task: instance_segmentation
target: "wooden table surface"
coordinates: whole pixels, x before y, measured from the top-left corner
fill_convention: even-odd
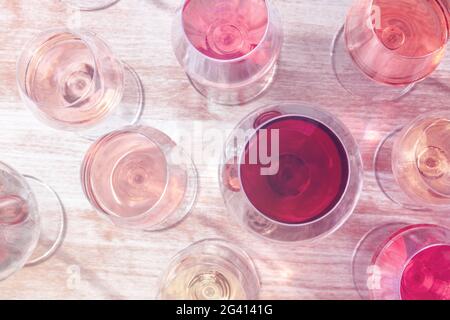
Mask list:
[[[265,95],[250,104],[238,107],[227,107],[210,104],[191,87],[173,54],[171,43],[171,22],[179,0],[122,0],[106,10],[80,13],[57,0],[0,0],[0,160],[11,165],[21,172],[35,175],[53,186],[63,200],[67,210],[68,228],[63,246],[53,258],[38,266],[23,269],[0,284],[0,298],[77,299],[152,299],[156,296],[158,279],[173,255],[195,241],[207,238],[224,238],[245,248],[254,259],[262,279],[261,299],[359,299],[351,278],[351,256],[356,243],[370,228],[393,221],[427,222],[450,226],[450,214],[405,210],[389,201],[378,188],[374,177],[372,161],[376,145],[390,131],[426,111],[449,109],[450,64],[446,59],[438,70],[400,101],[385,103],[368,103],[359,98],[349,96],[336,81],[330,65],[330,42],[342,23],[351,0],[273,0],[283,16],[285,39],[278,73],[274,83]],[[222,200],[217,177],[217,157],[196,164],[200,175],[198,201],[189,217],[176,227],[167,231],[154,233],[136,232],[118,229],[99,217],[84,197],[79,183],[79,165],[90,143],[75,134],[53,130],[39,123],[21,102],[15,80],[15,63],[20,51],[27,41],[42,30],[61,26],[82,27],[95,31],[109,42],[116,54],[129,64],[139,73],[145,87],[146,105],[142,123],[165,130],[176,141],[189,148],[190,143],[182,139],[196,126],[229,130],[244,116],[257,107],[282,101],[302,101],[325,108],[346,123],[360,145],[365,167],[364,191],[354,214],[339,231],[316,243],[284,247],[261,240],[246,232],[229,217]],[[221,151],[222,145],[207,146]]]

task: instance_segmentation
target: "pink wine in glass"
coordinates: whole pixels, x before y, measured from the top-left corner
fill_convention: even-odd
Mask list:
[[[355,251],[353,261],[353,275],[355,284],[363,299],[388,300],[450,300],[450,229],[435,225],[409,225],[394,223],[376,228],[369,232],[360,242]]]
[[[332,130],[317,121],[305,117],[293,116],[287,116],[273,119],[258,130],[267,130],[268,139],[263,143],[270,143],[272,130],[279,130],[279,149],[278,172],[273,175],[263,175],[261,169],[265,166],[259,161],[253,165],[250,160],[250,153],[252,149],[261,145],[259,131],[252,137],[246,146],[240,169],[240,176],[243,189],[250,202],[262,213],[271,219],[279,222],[291,224],[300,224],[316,220],[325,215],[333,209],[343,196],[348,182],[349,174],[349,165],[345,149],[342,143]],[[267,149],[272,150],[269,144]]]
[[[176,57],[186,73],[195,89],[210,100],[220,104],[237,105],[245,103],[255,98],[267,89],[272,82],[276,69],[276,62],[280,54],[283,41],[283,33],[281,20],[277,10],[269,0],[224,0],[216,1],[194,0],[185,0],[182,6],[177,12],[172,31],[172,41]]]
[[[401,295],[403,300],[450,300],[450,245],[436,245],[425,249],[415,255],[410,261],[403,272],[401,282]]]
[[[178,158],[176,163],[169,159],[172,152],[179,152],[176,145],[164,134],[154,129],[146,127],[127,127],[111,133],[101,138],[91,146],[85,157],[81,171],[82,183],[85,194],[96,209],[103,213],[119,226],[149,230],[167,227],[169,223],[178,222],[189,210],[196,190],[192,181],[192,175],[189,169],[190,159]]]
[[[212,58],[227,60],[238,58],[247,54],[253,50],[261,41],[266,31],[268,22],[268,14],[265,0],[252,0],[226,1],[228,0],[217,1],[187,0],[183,9],[183,25],[187,36],[191,42],[199,51]]]
[[[14,225],[19,224],[24,221],[28,216],[28,205],[26,200],[17,195],[5,194],[7,195],[0,195],[0,225]]]
[[[59,121],[77,124],[84,123],[95,123],[102,119],[119,103],[122,98],[123,83],[122,66],[113,57],[111,52],[106,51],[98,52],[97,57],[93,55],[92,47],[107,51],[106,47],[94,45],[90,47],[85,41],[75,34],[67,32],[61,32],[50,39],[39,47],[29,62],[25,86],[26,93],[35,103],[37,107],[49,117]],[[97,67],[97,60],[101,56],[102,60]],[[97,84],[104,83],[103,87]],[[101,69],[97,68],[102,66],[105,70]],[[102,80],[98,80],[99,76]]]
[[[442,6],[438,0],[357,0],[348,15],[345,30],[345,37],[349,53],[358,67],[371,78],[382,83],[393,85],[407,85],[423,79],[436,69],[444,55],[448,38],[448,31],[446,15]]]
[[[30,42],[23,51],[18,61],[17,66],[18,83],[23,100],[36,116],[47,124],[59,129],[70,130],[87,130],[100,125],[116,111],[124,95],[125,81],[125,70],[123,65],[113,54],[107,44],[93,33],[73,31],[64,29],[57,29],[43,32]]]
[[[141,134],[130,132],[121,132],[106,140],[102,140],[98,146],[94,147],[86,157],[89,159],[93,156],[89,169],[91,174],[85,182],[86,191],[93,196],[97,205],[107,212],[122,217],[131,217],[140,215],[155,205],[160,198],[164,191],[167,177],[165,156],[158,146]]]

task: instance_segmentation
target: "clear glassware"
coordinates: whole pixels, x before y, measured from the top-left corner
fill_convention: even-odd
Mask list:
[[[141,126],[129,126],[106,135],[97,140],[87,152],[81,167],[81,181],[84,193],[95,209],[114,224],[120,227],[150,231],[165,229],[170,227],[181,221],[191,210],[197,194],[197,173],[190,157],[165,134],[153,128]]]
[[[227,139],[219,171],[220,187],[229,213],[237,218],[239,222],[254,233],[265,238],[286,243],[318,239],[334,232],[348,219],[355,207],[362,189],[363,179],[363,166],[357,143],[345,125],[332,115],[318,108],[299,103],[286,103],[257,109],[242,120]]]
[[[437,67],[445,54],[448,38],[448,28],[447,13],[440,0],[356,0],[347,15],[345,24],[336,35],[332,45],[332,63],[335,74],[341,85],[352,94],[372,100],[394,100],[408,93],[414,85],[429,76]]]
[[[23,176],[7,165],[0,162],[0,281],[8,278],[25,266],[32,266],[42,263],[51,257],[61,245],[65,236],[66,222],[65,210],[60,199],[55,191],[38,179],[31,176]]]
[[[447,16],[448,27],[450,30],[450,0],[437,0],[440,1],[445,11]]]
[[[258,299],[260,287],[260,280],[255,266],[249,255],[239,247],[226,241],[217,239],[208,239],[196,243],[190,246],[179,253],[173,258],[167,270],[164,274],[160,282],[160,287],[158,298],[164,300],[254,300]]]
[[[48,125],[58,129],[82,132],[83,135],[95,137],[125,125],[134,124],[139,120],[143,107],[143,89],[138,76],[131,68],[117,59],[105,42],[92,32],[63,29],[53,29],[44,32],[39,35],[28,44],[22,52],[17,63],[17,80],[20,93],[23,100],[36,117]]]
[[[424,224],[416,225],[409,225],[402,223],[393,223],[378,227],[369,232],[358,244],[354,253],[352,266],[354,283],[362,299],[387,300],[450,300],[450,229],[441,226]]]
[[[175,54],[177,58],[195,89],[201,94],[216,103],[228,105],[243,104],[255,98],[267,89],[273,80],[283,41],[282,23],[277,10],[269,0],[226,0],[220,1],[198,0],[186,0],[177,12],[174,22],[172,35]]]
[[[450,206],[450,112],[429,112],[420,116],[404,127],[395,130],[381,141],[374,158],[374,166],[376,178],[379,186],[386,196],[395,203],[412,210],[447,210]]]
[[[110,7],[120,1],[118,0],[62,0],[65,2],[69,5],[82,11],[92,11],[104,9]]]

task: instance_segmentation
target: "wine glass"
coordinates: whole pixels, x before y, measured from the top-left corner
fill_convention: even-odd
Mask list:
[[[345,24],[339,31],[333,40],[332,49],[332,63],[335,74],[341,85],[352,94],[372,100],[394,100],[408,93],[414,85],[429,76],[437,67],[445,54],[448,38],[448,23],[445,10],[440,0],[356,0],[347,15]]]
[[[195,89],[201,94],[216,103],[230,105],[242,104],[253,99],[266,90],[273,80],[276,69],[276,63],[280,53],[283,40],[282,24],[278,12],[269,0],[226,0],[220,1],[198,0],[186,0],[178,11],[173,24],[173,44],[176,57],[183,68]]]
[[[9,166],[0,162],[0,281],[8,278],[25,266],[34,266],[47,260],[56,252],[61,245],[65,234],[66,222],[65,212],[62,202],[54,190],[38,179],[31,176],[23,176]]]
[[[219,172],[220,185],[223,197],[230,213],[237,218],[239,222],[254,233],[267,239],[285,242],[292,242],[318,239],[335,231],[347,220],[355,208],[362,188],[363,178],[363,168],[360,153],[356,142],[346,127],[334,116],[318,108],[299,103],[290,103],[276,105],[257,109],[242,120],[227,139]]]
[[[386,196],[395,203],[412,210],[447,210],[450,206],[450,112],[432,112],[421,115],[404,127],[396,129],[381,142],[376,152],[374,163],[375,173],[378,184]]]
[[[152,231],[169,228],[182,220],[190,211],[194,203],[197,191],[197,173],[190,157],[165,134],[153,128],[142,126],[129,126],[110,133],[97,140],[88,150],[81,167],[81,181],[84,193],[95,209],[114,224],[120,227]]]
[[[257,300],[260,288],[260,282],[256,268],[252,260],[248,254],[237,246],[226,241],[217,239],[210,239],[198,242],[190,246],[179,253],[173,258],[168,269],[164,274],[160,282],[160,287],[158,298],[165,300]]]
[[[69,5],[82,11],[93,11],[107,8],[117,3],[120,0],[62,0],[65,2]]]
[[[450,28],[450,0],[439,0],[445,11],[447,16],[448,27]]]
[[[424,224],[416,225],[409,225],[401,223],[394,223],[378,227],[369,232],[359,243],[354,253],[352,266],[354,283],[362,299],[387,300],[450,300],[450,295],[449,287],[450,283],[450,229],[441,226]]]
[[[38,119],[57,129],[76,131],[81,132],[86,136],[97,137],[104,133],[125,125],[136,123],[140,118],[143,107],[143,90],[138,76],[131,68],[118,60],[106,43],[95,34],[87,31],[76,31],[65,29],[54,29],[43,32],[28,44],[22,52],[17,64],[17,80],[21,96],[24,102]]]

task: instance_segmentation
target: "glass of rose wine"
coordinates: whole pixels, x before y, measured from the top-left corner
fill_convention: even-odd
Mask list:
[[[158,298],[164,300],[257,300],[260,288],[260,280],[255,266],[249,255],[239,247],[226,241],[217,239],[210,239],[198,242],[185,249],[176,255],[172,260],[167,270],[164,274],[160,282],[160,288]]]
[[[226,142],[219,174],[221,190],[230,214],[237,217],[239,222],[255,233],[267,239],[285,242],[291,242],[313,240],[327,235],[338,229],[349,217],[355,208],[362,188],[363,178],[363,168],[360,153],[356,142],[347,128],[334,116],[318,108],[296,103],[270,106],[258,109],[243,119],[234,130]]]
[[[119,0],[64,0],[67,4],[82,11],[93,11],[107,8],[119,2]]]
[[[339,31],[333,40],[332,49],[332,63],[335,74],[340,84],[352,94],[372,100],[394,100],[408,93],[414,85],[427,77],[437,68],[445,53],[448,39],[448,13],[441,0],[356,0],[347,15],[345,24]]]
[[[39,264],[47,260],[55,253],[62,243],[65,233],[66,222],[65,211],[60,199],[54,190],[36,178],[22,175],[8,165],[0,162],[0,281],[8,278],[25,266],[31,266]]]
[[[153,128],[141,126],[130,126],[110,133],[97,140],[88,150],[81,167],[81,180],[84,193],[95,209],[114,224],[120,227],[150,231],[166,229],[181,221],[190,211],[194,203],[197,191],[197,173],[190,157],[165,134]]]
[[[195,89],[201,94],[216,103],[230,105],[242,104],[253,99],[266,90],[273,80],[283,40],[282,24],[278,12],[269,0],[223,0],[219,1],[201,0],[186,0],[177,13],[173,26],[173,43],[175,54]]]
[[[30,42],[23,51],[17,63],[17,80],[22,99],[38,119],[57,129],[76,131],[81,131],[84,135],[97,137],[101,134],[126,125],[135,123],[139,120],[143,106],[143,91],[139,78],[134,71],[116,58],[106,43],[92,32],[63,29],[56,29],[43,32]]]
[[[359,243],[354,253],[353,260],[353,277],[356,288],[363,299],[386,300],[450,300],[450,229],[441,226],[425,224],[417,225],[410,225],[399,223],[394,223],[378,227],[369,232]]]
[[[450,33],[450,0],[438,0],[441,4],[444,9],[445,13],[446,13],[448,26],[449,31]]]
[[[374,166],[378,184],[386,196],[397,204],[410,209],[422,210],[447,210],[450,206],[450,113],[437,111],[421,115],[403,128],[399,128],[386,137],[380,144],[375,155]]]

